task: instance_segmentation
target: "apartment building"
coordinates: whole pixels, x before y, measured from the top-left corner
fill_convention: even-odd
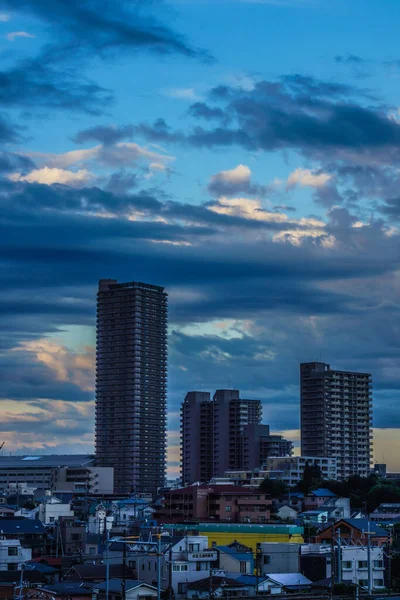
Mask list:
[[[166,459],[166,398],[167,376],[167,296],[163,287],[137,282],[119,283],[115,280],[100,280],[97,299],[96,384],[96,407],[95,430],[96,455],[99,466],[114,467],[114,489],[117,494],[128,494],[132,492],[150,492],[154,494],[164,484]]]
[[[354,474],[366,477],[370,472],[372,437],[371,423],[372,419],[372,388],[371,375],[366,373],[332,370],[329,364],[318,362],[300,364],[301,424],[301,451],[303,456],[316,456],[336,458],[338,479],[344,479]]]

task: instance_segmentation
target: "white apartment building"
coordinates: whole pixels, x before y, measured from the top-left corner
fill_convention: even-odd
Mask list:
[[[384,548],[376,546],[371,546],[368,553],[367,546],[355,545],[346,545],[335,546],[336,580],[345,583],[351,583],[356,584],[366,589],[368,588],[368,575],[370,575],[372,591],[381,591],[385,586],[384,578],[385,571]],[[330,544],[305,544],[301,546],[301,554],[325,555],[327,559],[327,566],[326,577],[330,577],[331,573],[331,560],[332,552]]]
[[[284,482],[289,486],[292,486],[302,479],[304,469],[307,464],[311,466],[313,465],[318,466],[324,479],[337,480],[337,462],[336,458],[308,456],[293,456],[291,457],[271,457],[267,459],[263,469],[259,470],[256,479],[253,474],[252,481],[258,480],[261,482],[264,478],[277,479]]]

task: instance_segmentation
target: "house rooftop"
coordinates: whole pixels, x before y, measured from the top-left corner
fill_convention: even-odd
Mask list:
[[[125,591],[127,592],[140,586],[144,585],[154,590],[158,588],[139,580],[127,579],[125,581]],[[109,593],[120,593],[122,590],[122,578],[111,578],[109,581]],[[106,590],[106,581],[102,582],[102,583],[94,585],[93,588],[95,590],[99,590],[101,591]]]

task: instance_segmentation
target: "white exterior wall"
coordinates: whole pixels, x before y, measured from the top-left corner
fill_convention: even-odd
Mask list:
[[[69,504],[56,503],[52,502],[44,503],[39,505],[39,519],[46,525],[53,524],[51,523],[57,522],[60,517],[74,517],[74,511],[72,511]]]
[[[341,551],[341,561],[342,582],[348,582],[357,583],[366,587],[368,579],[368,552],[366,547],[342,546]],[[372,588],[378,590],[384,588],[384,557],[382,548],[378,547],[370,547],[370,558],[371,564],[370,568]],[[362,581],[366,583],[363,584],[359,583]]]
[[[321,470],[324,479],[337,479],[337,462],[335,458],[323,457],[315,457],[296,456],[292,457],[270,457],[266,459],[265,470],[260,470],[256,475],[258,481],[260,477],[265,478],[278,479],[285,482],[290,486],[295,485],[302,477],[304,468],[307,463],[311,465],[316,464]]]
[[[0,539],[0,571],[7,571],[10,564],[16,565],[15,570],[21,570],[21,565],[32,558],[32,550],[29,548],[22,548],[19,540],[15,540],[9,539],[5,540]]]

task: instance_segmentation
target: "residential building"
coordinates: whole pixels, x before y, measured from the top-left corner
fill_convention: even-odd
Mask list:
[[[300,548],[300,544],[284,542],[263,542],[259,545],[258,554],[258,566],[262,575],[273,573],[298,573],[300,569],[299,560]]]
[[[159,547],[157,540],[152,542],[139,541],[126,543],[126,562],[139,579],[151,585],[157,585],[157,564],[159,551],[161,551],[160,563],[161,573],[161,588],[165,590],[170,587],[173,591],[176,598],[184,598],[188,583],[201,579],[209,575],[211,564],[217,560],[217,552],[213,549],[209,549],[207,536],[198,535],[172,536],[161,536]],[[110,563],[122,562],[122,556],[121,547],[124,542],[111,544],[110,553]]]
[[[336,536],[333,551],[331,544],[314,544],[302,545],[300,558],[301,570],[306,576],[315,581],[332,578],[332,556],[334,560],[334,570],[335,582],[352,583],[367,589],[369,576],[370,577],[372,591],[378,591],[385,587],[385,553],[383,547],[371,545],[368,551],[367,544],[357,543],[348,543]]]
[[[209,393],[201,392],[188,392],[181,407],[181,471],[183,484],[188,485],[197,481],[203,482],[208,481],[213,477],[223,476],[225,470],[242,468],[244,459],[243,436],[244,427],[249,424],[260,424],[262,412],[261,401],[241,399],[239,390],[220,389],[216,391],[212,399]]]
[[[96,407],[95,430],[96,455],[99,466],[114,467],[114,488],[116,493],[149,492],[154,494],[164,485],[166,458],[166,399],[167,377],[167,295],[162,287],[139,282],[119,283],[115,280],[100,280],[97,301],[96,384]]]
[[[334,540],[339,539],[343,542],[367,546],[369,540],[371,546],[382,546],[387,544],[390,539],[390,533],[378,525],[364,518],[352,518],[350,519],[341,519],[319,531],[315,538],[315,543],[331,543],[333,538]]]
[[[215,546],[213,550],[216,550],[218,555],[217,564],[217,568],[229,573],[252,574],[254,571],[255,562],[253,553],[251,549],[237,542],[234,542],[226,546]]]
[[[86,525],[84,522],[80,521],[73,517],[60,517],[55,526],[55,536],[57,539],[57,531],[63,553],[67,554],[82,553],[85,547],[86,533]]]
[[[184,401],[181,407],[181,477],[183,483],[189,485],[194,482],[208,482],[213,476],[213,403],[211,402],[210,393],[193,391],[187,393]]]
[[[284,521],[294,521],[297,517],[298,511],[291,507],[286,504],[282,505],[280,508],[276,510],[276,516],[280,519]]]
[[[52,524],[58,521],[60,517],[74,517],[74,512],[71,508],[70,504],[62,503],[57,497],[53,496],[48,496],[45,501],[40,503],[37,510],[37,518],[41,521],[46,525]]]
[[[152,598],[157,598],[157,587],[143,582],[143,581],[127,579],[125,581],[121,578],[113,578],[109,580],[107,597],[107,584],[105,581],[93,587],[93,600],[148,600]]]
[[[269,521],[272,501],[268,495],[241,487],[229,485],[193,485],[183,488],[169,491],[165,493],[162,507],[155,513],[155,517],[160,523],[177,522],[188,520],[211,518],[221,521],[244,522],[253,522],[264,523]]]
[[[400,503],[381,503],[370,515],[370,519],[377,522],[384,521],[393,521],[398,522],[400,519]]]
[[[301,451],[303,456],[315,456],[337,458],[338,479],[344,479],[354,474],[366,477],[370,472],[372,436],[371,424],[372,420],[372,390],[371,375],[366,373],[332,370],[329,364],[318,362],[300,364],[301,424]]]
[[[246,470],[252,470],[260,467],[265,464],[268,457],[285,457],[293,455],[293,442],[286,440],[282,435],[271,435],[269,425],[253,423],[244,426],[242,436],[243,451],[242,468]]]
[[[337,463],[336,458],[309,456],[293,456],[289,457],[270,457],[266,460],[263,468],[255,471],[250,481],[251,483],[260,484],[264,478],[276,479],[284,482],[290,487],[296,485],[303,477],[304,468],[308,465],[315,465],[320,469],[322,478],[332,480],[337,478]]]
[[[19,539],[0,539],[0,571],[16,571],[21,570],[22,564],[31,559],[32,557],[32,548],[23,548]]]
[[[95,457],[91,455],[77,455],[45,455],[31,456],[27,455],[15,456],[0,456],[0,490],[8,494],[25,495],[33,495],[35,490],[49,490],[53,491],[100,493],[113,493],[113,468],[100,468],[95,465]]]
[[[59,583],[46,584],[40,587],[40,592],[39,590],[33,593],[37,597],[39,594],[41,599],[46,600],[64,600],[68,597],[68,600],[91,600],[93,592],[91,588],[74,583],[61,582]]]
[[[46,542],[46,531],[42,522],[36,519],[28,519],[16,517],[12,518],[0,518],[0,535],[5,540],[18,540],[23,548],[31,549],[33,557],[43,555]]]

